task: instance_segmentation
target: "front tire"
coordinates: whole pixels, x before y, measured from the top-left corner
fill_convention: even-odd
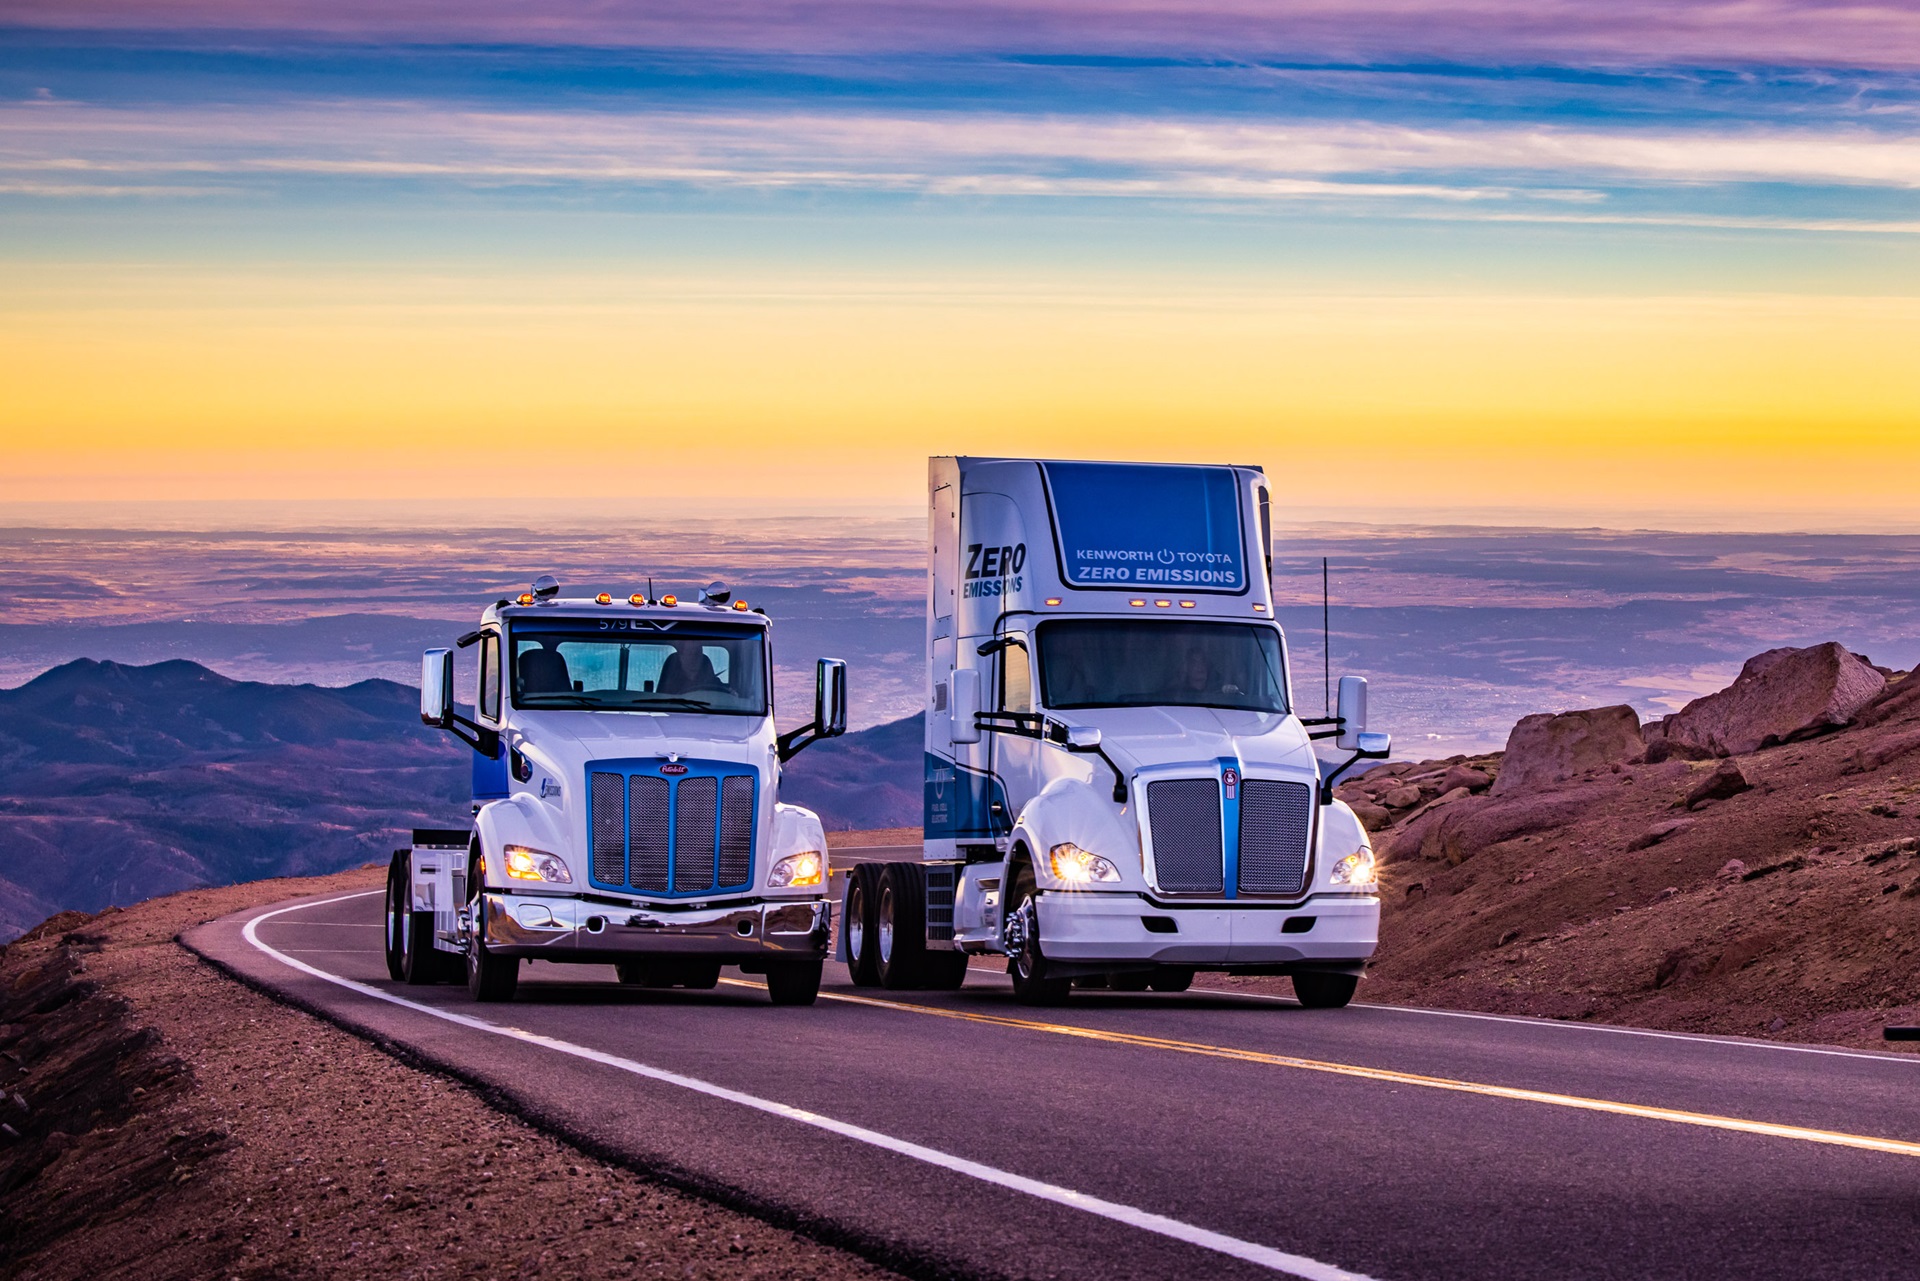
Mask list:
[[[879,985],[876,906],[878,894],[878,867],[873,864],[855,864],[848,872],[848,886],[842,928],[846,933],[846,947],[851,980],[856,987],[870,987]]]
[[[1154,991],[1164,993],[1178,993],[1187,991],[1195,980],[1195,970],[1180,968],[1158,970],[1148,980],[1148,986]]]
[[[824,962],[817,960],[808,962],[791,962],[770,964],[766,974],[768,992],[772,1004],[776,1006],[810,1006],[816,1003]]]
[[[1007,910],[1007,930],[1010,935],[1008,971],[1017,1001],[1028,1006],[1057,1006],[1066,1003],[1071,993],[1070,979],[1047,977],[1047,963],[1040,946],[1035,882],[1031,870],[1023,866],[1018,874]]]
[[[1358,976],[1344,974],[1303,972],[1292,975],[1292,981],[1296,996],[1302,1006],[1311,1009],[1331,1009],[1345,1007],[1356,992]]]
[[[468,882],[477,888],[469,904],[470,917],[466,955],[466,978],[469,995],[478,1002],[504,1002],[512,1000],[517,990],[519,963],[517,958],[502,957],[491,952],[485,942],[485,898],[480,889],[484,868],[482,860],[476,860]]]

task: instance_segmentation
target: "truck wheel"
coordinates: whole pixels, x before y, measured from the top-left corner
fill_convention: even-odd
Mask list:
[[[466,958],[466,975],[468,991],[474,1000],[484,1002],[503,1002],[512,1000],[518,987],[519,959],[499,956],[489,951],[484,940],[484,899],[477,895],[472,901],[473,920],[470,927]]]
[[[817,961],[770,963],[766,973],[767,985],[771,1003],[776,1006],[809,1006],[815,1004],[822,975],[823,961]]]
[[[1356,991],[1358,979],[1353,975],[1328,973],[1300,972],[1291,976],[1296,996],[1302,1006],[1315,1009],[1341,1008],[1347,1005]]]
[[[1006,942],[1009,955],[1008,972],[1012,980],[1015,997],[1022,1005],[1051,1006],[1064,1004],[1071,994],[1071,980],[1046,977],[1046,961],[1041,951],[1035,884],[1030,868],[1022,867],[1017,877],[1007,911]]]
[[[968,973],[968,955],[961,952],[929,951],[923,955],[923,986],[929,989],[950,991],[962,988]]]
[[[915,864],[891,863],[880,874],[877,910],[876,962],[881,985],[890,990],[905,990],[919,987],[923,979],[925,952],[924,870]]]
[[[846,937],[849,973],[854,986],[869,987],[878,985],[876,903],[878,895],[878,868],[875,864],[855,864],[848,872],[846,904],[842,924]]]
[[[406,902],[404,881],[406,864],[409,855],[407,851],[395,851],[390,862],[387,880],[385,908],[385,960],[390,979],[397,983],[405,980],[404,950]]]
[[[1165,993],[1176,993],[1188,991],[1195,979],[1195,970],[1183,968],[1167,968],[1155,972],[1148,979],[1147,984],[1153,991]]]

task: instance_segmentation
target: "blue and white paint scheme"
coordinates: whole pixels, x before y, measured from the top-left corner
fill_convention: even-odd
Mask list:
[[[1338,735],[1349,748],[1363,726],[1348,722],[1315,734],[1297,713],[1270,585],[1270,485],[1259,467],[941,457],[930,460],[924,854],[931,883],[953,882],[952,929],[930,928],[927,948],[1016,953],[1037,928],[1038,952],[1055,977],[1222,969],[1358,977],[1376,945],[1380,904],[1368,836],[1351,810],[1327,792],[1311,739]],[[1021,878],[1031,879],[1034,914],[1008,937]]]

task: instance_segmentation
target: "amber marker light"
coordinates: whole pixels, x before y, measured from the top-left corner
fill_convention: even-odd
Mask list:
[[[520,605],[527,606],[532,605],[535,599],[534,595],[530,592],[523,592],[518,596],[517,601]]]
[[[635,592],[628,598],[630,604],[637,607],[644,606],[647,602],[643,593]]]
[[[660,598],[659,604],[668,607],[676,607],[678,602],[677,596],[673,594],[668,594]]]
[[[1169,608],[1172,604],[1171,600],[1163,599],[1157,599],[1153,602],[1157,608]]]
[[[1144,607],[1147,602],[1143,599],[1130,599],[1129,602],[1130,606],[1135,607]]]
[[[612,603],[611,593],[603,592],[596,595],[595,599],[597,603],[604,606]]]
[[[1265,612],[1267,607],[1264,603],[1255,602],[1251,605],[1255,612]]]
[[[738,599],[733,602],[732,608],[736,611],[741,612],[746,612],[749,608],[748,603],[743,599]]]
[[[1178,603],[1182,609],[1191,609],[1196,607],[1196,602],[1189,600],[1182,600]]]

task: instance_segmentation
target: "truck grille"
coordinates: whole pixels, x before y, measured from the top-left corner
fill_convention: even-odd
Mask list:
[[[1292,896],[1303,891],[1307,868],[1312,819],[1312,789],[1301,783],[1249,779],[1243,782],[1241,791],[1238,874],[1238,890],[1244,894]]]
[[[1220,783],[1212,778],[1159,780],[1148,784],[1146,794],[1158,887],[1162,892],[1180,894],[1223,894],[1224,886]]]
[[[746,888],[752,875],[757,777],[729,763],[684,762],[690,772],[674,779],[659,775],[657,761],[628,766],[606,763],[589,766],[590,881],[595,887],[679,896]]]

